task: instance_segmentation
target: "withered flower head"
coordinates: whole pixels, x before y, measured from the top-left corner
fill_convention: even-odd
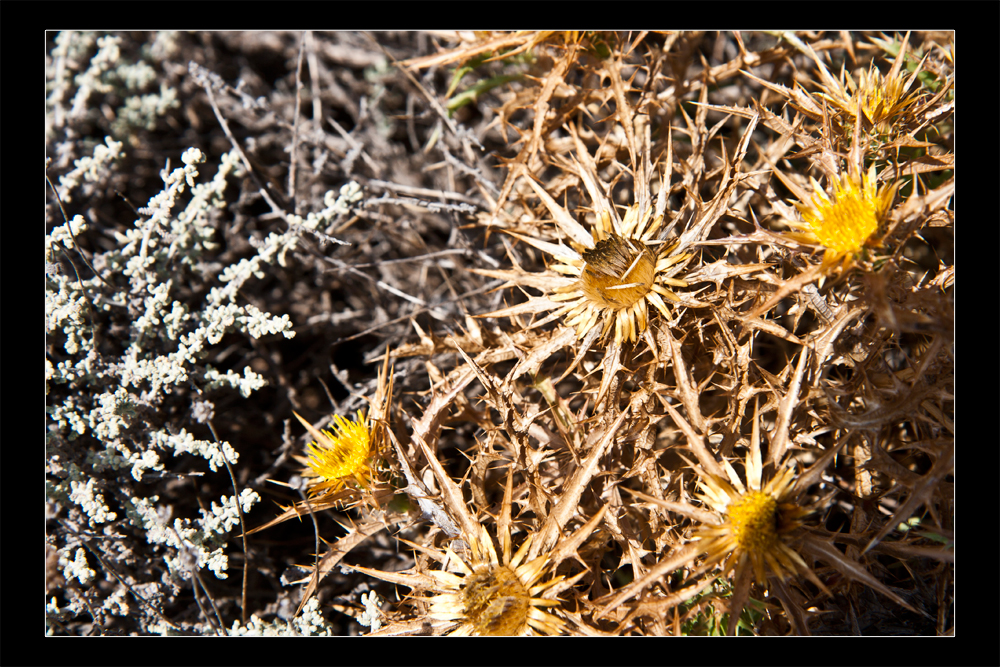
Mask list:
[[[512,235],[549,254],[559,261],[550,268],[566,277],[511,271],[477,271],[485,275],[506,278],[509,285],[529,285],[543,289],[547,293],[542,297],[533,297],[528,303],[488,313],[482,317],[499,317],[528,312],[553,311],[547,320],[562,317],[568,325],[576,329],[578,338],[584,338],[599,324],[602,338],[609,339],[613,328],[615,344],[625,341],[635,342],[648,325],[650,304],[666,318],[669,314],[664,299],[676,302],[682,301],[668,286],[687,286],[686,281],[666,276],[669,269],[691,257],[689,253],[671,255],[677,242],[665,245],[656,238],[663,221],[663,215],[654,215],[652,205],[641,211],[638,204],[629,207],[620,222],[613,220],[607,209],[600,210],[593,230],[589,232],[580,225],[530,178],[530,183],[553,213],[557,223],[577,249],[512,232]]]
[[[603,507],[571,535],[561,535],[550,548],[542,547],[545,538],[531,532],[515,553],[511,536],[511,519],[513,476],[510,472],[498,518],[496,534],[500,548],[499,557],[488,529],[472,516],[461,500],[449,502],[450,493],[445,493],[446,502],[464,527],[460,532],[462,539],[451,541],[455,548],[409,544],[441,565],[440,569],[429,570],[418,560],[413,572],[387,572],[359,566],[352,566],[358,571],[386,581],[411,587],[416,594],[411,597],[418,612],[416,618],[401,619],[385,629],[384,634],[422,632],[430,630],[435,634],[472,635],[563,635],[567,624],[564,614],[545,611],[561,604],[556,594],[570,587],[586,575],[587,569],[569,576],[550,576],[556,568],[577,551],[603,520],[607,507]]]
[[[607,212],[599,217],[600,224],[594,228],[594,246],[584,250],[579,261],[569,261],[554,268],[562,273],[580,276],[576,282],[557,290],[557,294],[550,297],[553,301],[569,301],[565,315],[567,324],[576,327],[578,337],[582,338],[596,325],[601,324],[603,336],[608,336],[613,324],[615,344],[627,340],[633,343],[646,328],[649,317],[647,303],[653,306],[666,317],[670,317],[663,299],[681,301],[666,285],[687,286],[686,281],[664,277],[665,270],[691,256],[691,254],[669,255],[676,246],[659,247],[650,242],[662,223],[662,215],[651,220],[652,208],[640,213],[636,204],[626,211],[619,230],[615,230]]]
[[[563,580],[562,575],[538,584],[550,567],[547,553],[523,564],[531,541],[530,535],[511,559],[507,553],[503,563],[499,560],[491,539],[485,527],[480,526],[480,535],[468,541],[471,555],[467,563],[448,548],[449,562],[459,570],[461,575],[445,571],[432,571],[428,573],[438,584],[438,594],[430,598],[430,618],[459,623],[449,634],[456,635],[501,635],[560,634],[564,628],[564,621],[542,609],[560,604],[558,600],[544,597],[544,593]]]

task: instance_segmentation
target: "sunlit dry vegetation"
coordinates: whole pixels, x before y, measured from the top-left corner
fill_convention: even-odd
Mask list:
[[[248,488],[274,502],[259,503],[225,545],[231,576],[226,582],[190,577],[148,599],[158,621],[124,623],[125,631],[243,631],[250,617],[286,620],[308,606],[332,632],[381,634],[889,634],[953,633],[954,492],[954,49],[952,33],[440,33],[425,34],[221,35],[205,38],[237,55],[230,63],[182,36],[183,67],[160,63],[185,99],[168,121],[172,146],[199,146],[213,165],[229,154],[241,176],[226,209],[211,216],[216,242],[175,277],[174,296],[194,313],[222,267],[263,256],[269,233],[295,239],[266,256],[233,296],[234,303],[289,318],[296,337],[230,333],[206,354],[220,370],[253,368],[268,384],[248,396],[221,393],[208,371],[142,404],[151,428],[186,428],[208,441],[225,440],[240,454],[233,475],[183,476],[202,469],[173,459],[153,484],[176,516],[195,516],[199,500]],[[121,511],[116,529],[137,541],[130,554],[87,544],[107,589],[48,581],[48,595],[106,597],[120,573],[134,587],[157,579],[170,543],[145,541]],[[123,135],[136,171],[107,178],[91,216],[109,229],[128,228],[135,215],[115,202],[115,190],[144,203],[158,188],[144,180],[163,159],[145,129]],[[50,547],[64,549],[83,541],[77,510],[54,503]],[[107,232],[63,244],[65,256],[97,257],[115,238]],[[50,477],[64,479],[67,459],[84,463],[50,427]],[[95,261],[76,270],[116,285],[121,267]],[[127,421],[133,450],[148,446],[140,420]],[[113,339],[114,316],[104,314],[91,325]],[[75,385],[49,380],[52,405]],[[193,401],[213,401],[209,416],[191,418]],[[114,344],[98,341],[93,354],[111,355]],[[50,348],[49,363],[58,366],[67,353]],[[50,223],[65,223],[53,203]],[[99,451],[99,435],[81,439]]]

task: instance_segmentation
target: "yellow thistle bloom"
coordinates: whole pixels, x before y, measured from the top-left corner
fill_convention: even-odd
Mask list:
[[[690,565],[704,555],[705,561],[690,573],[688,581],[695,581],[722,562],[722,571],[684,589],[689,597],[704,589],[718,576],[725,577],[735,570],[733,581],[739,582],[730,601],[730,621],[727,631],[731,634],[749,595],[751,579],[770,589],[782,589],[788,576],[803,575],[828,596],[830,591],[807,564],[799,552],[815,556],[818,548],[808,533],[802,529],[803,518],[813,511],[796,503],[801,480],[791,468],[781,467],[770,480],[762,484],[762,466],[757,427],[746,458],[746,485],[728,461],[712,462],[713,473],[694,465],[702,492],[698,497],[712,512],[681,502],[667,502],[639,492],[631,492],[641,499],[687,515],[701,525],[693,531],[691,542],[669,554],[642,576],[620,590],[609,600],[599,616],[605,615],[669,573]],[[835,562],[836,567],[847,570],[857,577],[865,577],[854,565]],[[832,457],[832,451],[815,464],[822,469]],[[781,582],[776,586],[768,584],[768,574],[773,574]],[[872,578],[868,575],[864,582],[871,584]],[[826,557],[826,548],[821,546],[822,554]]]
[[[829,196],[815,180],[811,178],[814,192],[809,203],[794,203],[803,218],[803,222],[786,221],[789,225],[804,233],[788,235],[801,242],[820,245],[826,248],[824,267],[831,267],[840,262],[845,270],[857,253],[870,241],[889,211],[896,189],[895,185],[878,187],[874,165],[860,178],[843,175],[841,179],[833,181],[833,197]]]
[[[810,511],[797,505],[791,498],[795,472],[787,467],[783,469],[761,488],[759,470],[755,469],[748,453],[747,462],[749,489],[744,488],[737,477],[732,478],[739,488],[720,478],[699,470],[699,483],[704,493],[699,497],[723,519],[718,525],[702,527],[694,533],[695,537],[704,541],[699,550],[707,556],[706,568],[724,560],[723,575],[735,568],[740,573],[749,563],[759,584],[766,585],[766,575],[769,570],[783,580],[791,573],[802,573],[810,577],[821,589],[825,589],[790,543],[790,537],[802,524],[801,519]]]
[[[539,584],[549,568],[549,555],[540,556],[527,563],[522,563],[531,543],[530,535],[514,555],[505,554],[505,562],[501,563],[486,528],[480,525],[480,536],[469,540],[471,556],[467,564],[448,547],[447,552],[450,562],[460,571],[462,576],[448,571],[432,571],[428,573],[438,584],[438,594],[430,598],[430,617],[439,620],[459,623],[449,634],[456,635],[555,635],[564,632],[565,621],[541,609],[560,604],[559,600],[541,596],[564,579],[561,575]]]
[[[307,457],[294,456],[304,467],[301,473],[309,482],[310,503],[301,502],[286,511],[276,522],[299,514],[302,510],[317,511],[338,505],[349,500],[353,502],[358,500],[357,487],[367,492],[360,498],[365,502],[379,503],[375,497],[383,485],[377,477],[377,465],[382,454],[393,386],[392,370],[389,366],[389,351],[387,350],[378,377],[377,387],[367,414],[358,409],[356,422],[337,415],[333,417],[332,427],[319,431],[295,412],[296,417],[314,439],[306,448]]]
[[[353,570],[390,582],[433,593],[429,597],[415,596],[414,600],[429,603],[429,610],[416,621],[404,621],[396,627],[386,627],[384,634],[411,634],[416,629],[423,634],[430,630],[434,634],[494,636],[555,635],[564,633],[567,621],[543,609],[561,604],[557,598],[543,596],[566,578],[560,575],[539,583],[552,568],[552,552],[539,556],[528,562],[523,562],[530,549],[532,536],[528,537],[512,557],[509,532],[502,537],[503,561],[499,559],[488,532],[484,526],[478,523],[478,534],[458,542],[469,547],[464,558],[448,547],[443,550],[410,544],[445,565],[445,569],[422,572],[387,572],[354,565]],[[598,521],[591,520],[577,535],[581,541],[593,530]],[[567,584],[574,583],[583,573],[568,580]]]
[[[885,78],[873,63],[868,71],[860,70],[859,83],[855,83],[849,74],[841,73],[847,84],[840,84],[840,90],[829,90],[821,96],[831,102],[851,119],[848,127],[853,127],[853,120],[856,116],[859,105],[864,116],[880,132],[884,133],[890,130],[893,119],[902,114],[919,99],[920,91],[908,92],[916,78],[915,73],[905,80],[899,76],[897,66]]]
[[[333,426],[322,431],[316,429],[295,412],[294,414],[316,440],[307,446],[308,458],[298,458],[307,465],[302,475],[310,479],[309,492],[311,496],[338,491],[351,479],[363,488],[370,489],[372,476],[372,465],[371,428],[361,410],[357,410],[357,421],[350,421],[339,415],[333,417]]]
[[[496,518],[500,557],[486,527],[476,519],[464,504],[458,487],[434,460],[433,465],[440,484],[451,489],[442,495],[450,513],[463,528],[456,533],[445,531],[456,538],[450,544],[455,547],[424,546],[402,540],[443,567],[429,571],[420,558],[412,571],[388,572],[355,565],[353,569],[385,581],[410,587],[414,592],[411,607],[418,612],[415,618],[406,613],[379,632],[384,635],[410,634],[493,635],[558,635],[566,630],[567,620],[544,609],[561,605],[556,592],[570,587],[587,574],[586,568],[567,578],[563,575],[546,577],[576,552],[604,519],[608,507],[603,507],[571,535],[558,535],[554,546],[542,547],[546,538],[529,534],[515,554],[511,534],[511,519],[514,469],[509,470],[503,501]],[[436,459],[432,450],[422,447],[429,459]]]
[[[294,456],[303,466],[300,473],[308,482],[309,500],[303,500],[285,508],[280,516],[252,530],[248,534],[260,531],[294,517],[300,517],[304,514],[361,502],[378,506],[381,499],[392,494],[391,487],[378,478],[378,463],[384,450],[385,430],[388,423],[393,383],[392,371],[389,366],[388,349],[378,376],[378,384],[366,415],[359,409],[356,422],[334,415],[332,426],[321,431],[297,414],[293,413],[314,440],[306,448],[306,456]],[[290,486],[285,482],[268,480],[283,486]]]
[[[749,597],[751,580],[775,592],[787,591],[786,580],[790,576],[804,576],[828,597],[832,594],[801,555],[822,560],[847,577],[863,583],[908,609],[914,608],[870,574],[863,565],[848,557],[831,544],[833,535],[824,536],[821,530],[805,530],[803,519],[815,509],[801,505],[796,500],[806,486],[817,480],[839,451],[839,446],[826,450],[801,475],[784,465],[779,465],[774,475],[765,484],[760,446],[759,411],[755,408],[754,426],[745,462],[745,484],[728,460],[717,461],[704,449],[699,457],[703,466],[693,465],[702,492],[697,496],[711,511],[682,502],[670,502],[636,491],[630,493],[643,500],[689,517],[700,525],[692,533],[693,540],[669,554],[645,573],[610,597],[597,617],[605,616],[670,573],[689,566],[704,555],[705,561],[690,573],[688,580],[693,582],[720,563],[723,577],[733,572],[734,592],[730,601],[728,633],[734,633],[741,612]],[[686,598],[678,596],[675,600],[688,599],[708,586],[716,577],[711,575],[683,589]],[[798,632],[807,632],[804,617],[790,618]]]

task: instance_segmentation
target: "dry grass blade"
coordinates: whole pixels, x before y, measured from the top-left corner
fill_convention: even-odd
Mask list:
[[[343,559],[349,553],[378,531],[382,530],[384,526],[378,523],[371,523],[358,526],[343,526],[349,533],[332,544],[328,552],[323,555],[310,577],[308,582],[303,589],[301,598],[295,613],[297,616],[315,592],[322,581]]]
[[[529,557],[535,557],[540,553],[551,549],[559,538],[561,530],[578,511],[580,498],[586,487],[599,471],[598,464],[611,445],[618,431],[628,415],[628,411],[623,411],[610,426],[597,445],[588,454],[565,484],[559,501],[550,513],[539,531],[539,535],[529,551]]]
[[[838,569],[854,579],[861,582],[880,593],[891,599],[896,603],[913,612],[926,616],[926,612],[914,608],[901,597],[879,581],[860,565],[847,557],[830,544],[824,542],[810,541],[803,547],[804,553],[835,563]]]
[[[863,553],[867,553],[899,525],[915,514],[915,510],[923,504],[928,503],[937,492],[940,484],[945,477],[953,473],[954,467],[954,444],[952,441],[945,452],[941,453],[930,472],[924,476],[914,485],[908,498],[901,504],[896,512],[885,523],[882,529],[870,540]]]

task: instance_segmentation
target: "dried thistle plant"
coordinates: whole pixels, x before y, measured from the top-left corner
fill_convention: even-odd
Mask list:
[[[667,271],[693,257],[690,253],[671,254],[678,243],[666,244],[658,237],[663,221],[662,213],[655,216],[651,203],[642,211],[637,203],[628,208],[619,221],[617,212],[598,192],[597,186],[578,161],[581,177],[596,198],[597,222],[589,233],[531,179],[529,183],[544,202],[572,246],[555,244],[511,231],[511,235],[547,253],[560,262],[549,269],[572,279],[513,271],[477,270],[481,275],[507,279],[507,286],[523,285],[542,288],[548,292],[545,296],[529,299],[524,305],[509,307],[480,316],[496,318],[554,310],[549,319],[563,318],[567,325],[575,329],[579,339],[586,338],[597,326],[598,338],[607,338],[613,330],[613,343],[634,342],[646,329],[649,318],[648,306],[653,306],[665,317],[670,317],[663,298],[676,302],[683,300],[666,286],[688,287],[684,280],[668,276]]]
[[[883,133],[890,118],[934,113],[946,100],[947,80],[932,97],[916,89],[919,70],[903,81],[898,74],[906,53],[905,39],[892,72],[882,79],[870,65],[853,97],[835,108],[860,105],[865,117],[847,114],[833,124],[852,131],[832,134],[821,87],[814,96],[751,75],[745,79],[787,96],[803,115],[790,122],[766,110],[706,104],[705,88],[694,120],[679,106],[693,149],[679,149],[668,130],[652,142],[647,130],[660,119],[646,95],[665,65],[653,52],[633,72],[647,75],[641,90],[613,84],[628,80],[617,54],[602,63],[578,60],[568,48],[543,84],[535,118],[548,115],[551,89],[569,84],[571,72],[600,74],[612,82],[604,100],[616,103],[602,132],[589,123],[565,122],[561,140],[553,139],[559,125],[534,123],[504,185],[519,203],[511,207],[502,196],[484,222],[551,259],[542,272],[527,269],[528,258],[505,243],[512,269],[475,269],[475,273],[540,293],[480,316],[511,319],[519,359],[505,377],[492,375],[488,367],[505,359],[480,350],[474,361],[454,338],[455,348],[487,389],[480,399],[501,416],[499,423],[477,412],[490,444],[471,461],[474,470],[488,450],[507,452],[514,470],[524,466],[524,512],[542,527],[554,516],[537,499],[580,502],[575,483],[580,480],[616,508],[603,522],[635,579],[624,587],[602,580],[593,560],[572,607],[583,611],[575,632],[669,632],[671,615],[703,593],[717,575],[735,580],[726,628],[731,634],[753,591],[771,590],[781,601],[790,631],[808,634],[811,622],[806,600],[840,595],[824,565],[916,614],[927,614],[873,574],[870,556],[852,547],[844,556],[831,543],[859,544],[866,534],[868,553],[900,554],[894,547],[877,544],[892,526],[875,535],[853,515],[851,533],[827,532],[815,520],[831,513],[837,490],[823,482],[845,446],[850,460],[873,466],[871,437],[851,429],[855,423],[882,433],[920,424],[903,415],[916,408],[944,417],[947,410],[921,400],[951,401],[947,382],[927,387],[920,378],[930,367],[949,368],[943,329],[925,355],[901,374],[888,368],[887,338],[863,326],[865,312],[884,313],[879,322],[921,319],[913,312],[898,319],[884,291],[864,297],[858,287],[873,280],[908,281],[901,250],[919,229],[913,220],[934,218],[946,203],[950,181],[934,196],[910,193],[904,203],[896,200],[906,168],[897,161],[884,166],[889,142],[900,145],[900,136],[862,135],[866,123]],[[706,170],[707,139],[723,124],[708,127],[706,109],[751,120],[734,154],[721,152],[722,169]],[[693,479],[682,466],[663,467],[662,453],[680,447],[697,453]],[[743,165],[758,116],[773,140],[757,149],[756,164]],[[848,394],[862,405],[886,405],[864,420],[855,419],[834,397]],[[788,43],[815,63],[822,81],[830,80],[814,47],[791,35]],[[878,367],[889,383],[860,396],[865,370]],[[622,502],[622,489],[651,504],[646,519]],[[743,431],[747,401],[756,396],[764,402],[752,418],[753,436]],[[695,478],[711,514],[679,499],[693,495]],[[759,356],[768,348],[798,359],[781,366]],[[788,206],[775,194],[774,182],[785,184],[799,200]],[[800,295],[785,324],[775,308]],[[674,292],[700,282],[716,283],[716,291]],[[746,448],[744,483],[734,468],[739,448]],[[951,555],[932,546],[919,553],[949,563]],[[601,478],[585,467],[592,456],[602,456]],[[814,169],[790,173],[799,163],[779,161],[808,158]],[[709,248],[727,248],[730,257],[710,260]],[[765,461],[758,427],[769,423]],[[662,427],[671,422],[685,435],[680,442]],[[547,379],[528,385],[519,379],[527,372]],[[823,250],[822,262],[810,264],[811,248]],[[739,46],[743,62],[763,59]],[[596,92],[580,88],[581,109]],[[624,206],[612,194],[627,183]],[[832,183],[829,192],[817,183],[816,172]],[[543,165],[556,168],[556,175],[540,178]],[[801,327],[806,312],[813,312],[811,328]],[[592,512],[582,503],[574,511],[586,517]],[[840,368],[855,377],[845,386]],[[554,354],[569,347],[569,360]],[[800,153],[785,158],[796,143]]]
[[[303,69],[357,52],[386,60],[347,80],[371,97],[352,109],[344,89],[330,93],[355,124],[330,129],[298,116],[290,160],[309,185],[289,185],[289,201],[321,211],[303,216],[265,199],[291,238],[273,289],[290,307],[304,352],[271,351],[274,384],[286,399],[271,420],[287,420],[284,446],[275,450],[273,423],[256,450],[270,467],[258,480],[303,476],[302,496],[278,487],[281,512],[255,521],[246,562],[274,580],[303,586],[282,591],[274,602],[353,617],[377,634],[543,635],[814,634],[953,632],[954,492],[954,68],[952,36],[927,33],[434,33],[435,54],[395,47],[406,35],[357,36],[372,49],[343,50],[301,39]],[[316,388],[328,375],[348,391],[331,396],[332,429],[299,418],[307,436],[294,439],[291,417],[325,410]],[[234,102],[216,115],[239,114],[247,127],[260,120]],[[316,88],[313,118],[323,118],[328,99]],[[373,92],[363,81],[382,76],[389,83]],[[302,531],[315,530],[312,550],[302,548]],[[298,114],[298,97],[277,111]],[[246,217],[266,230],[272,218]],[[343,196],[329,194],[332,172]]]

